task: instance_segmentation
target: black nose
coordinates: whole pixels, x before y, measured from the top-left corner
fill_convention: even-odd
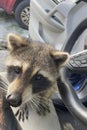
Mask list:
[[[22,99],[21,94],[17,93],[13,93],[7,96],[7,100],[10,105],[14,107],[17,107],[21,105],[22,101]]]

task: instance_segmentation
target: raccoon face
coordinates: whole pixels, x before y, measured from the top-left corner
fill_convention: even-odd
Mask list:
[[[61,52],[56,50],[51,46],[45,43],[44,44],[39,42],[31,42],[26,39],[21,37],[14,34],[9,34],[8,37],[8,44],[7,44],[9,52],[6,63],[7,67],[7,76],[9,81],[9,85],[7,95],[7,99],[10,104],[11,105],[15,107],[20,106],[20,105],[28,102],[31,101],[36,98],[37,99],[40,97],[44,99],[49,99],[52,95],[57,89],[57,79],[59,75],[58,71],[60,68],[60,67],[64,66],[67,61],[68,57],[69,57],[68,53],[64,52]]]

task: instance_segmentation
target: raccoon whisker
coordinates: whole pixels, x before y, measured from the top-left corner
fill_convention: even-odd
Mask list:
[[[50,105],[42,102],[41,104],[46,110],[46,111],[50,112]]]
[[[42,101],[40,98],[36,97],[35,99],[38,104],[41,108],[47,106],[46,102]],[[42,107],[42,105],[43,105],[43,106]]]
[[[36,106],[34,106],[35,104],[33,104],[34,103],[37,102],[38,99],[37,97],[34,97],[33,100],[34,100],[34,102],[31,101],[31,107],[32,107],[32,109],[37,112],[37,109]],[[49,103],[49,108],[47,107],[47,105],[45,107],[48,112],[50,112],[50,109],[51,109],[52,114],[55,115],[55,112],[53,112],[51,108],[52,106],[50,105],[50,103]],[[41,113],[45,112],[43,111],[44,109],[41,109],[41,107],[38,106],[39,108],[38,108],[38,112],[40,115]],[[39,102],[40,104],[37,104],[41,106],[42,105],[43,108],[43,102],[41,102],[41,103]],[[39,101],[41,100],[39,99]],[[52,103],[52,102],[51,102]],[[50,108],[50,109],[49,109]],[[45,113],[44,113],[45,114]]]
[[[0,86],[0,89],[4,91],[4,92],[8,92],[7,91],[4,87]]]
[[[0,84],[7,89],[6,87],[9,85],[4,81],[0,79]]]
[[[34,97],[35,100],[36,98],[38,102],[41,102],[43,100],[44,102],[45,100],[44,101],[43,98],[37,95],[37,96]]]
[[[37,111],[39,114],[43,113],[44,109],[40,104],[41,103],[38,103],[36,99],[33,99],[34,103],[35,106],[36,104],[37,110]]]
[[[44,106],[43,107],[40,101],[41,100],[36,99],[35,98],[36,103],[38,106],[38,108],[39,106],[42,110]]]
[[[36,111],[41,115],[41,114],[45,115],[47,113],[45,112],[50,112],[50,109],[48,104],[42,101],[42,103],[40,99],[41,98],[35,97],[33,99],[38,106],[38,110],[40,111]]]
[[[3,89],[5,88],[0,87],[0,91],[1,90],[6,93],[7,93],[7,90]]]
[[[39,97],[35,97],[36,101],[37,100],[40,104],[42,100],[43,104],[48,105],[49,100],[43,100],[43,97],[42,99]]]
[[[39,103],[40,103],[40,99],[36,96],[37,97],[33,97],[33,100]]]
[[[34,110],[34,108],[31,100],[29,103],[32,109]]]
[[[41,100],[40,102],[40,99],[38,97],[37,100],[39,103],[38,105],[42,108],[45,107],[47,110],[48,106],[48,102],[45,102]],[[38,100],[39,99],[39,102]]]
[[[41,105],[44,107],[45,107],[48,112],[50,112],[51,108],[53,109],[51,103],[52,103],[51,99],[49,100],[47,100],[47,98],[44,98],[40,96],[37,97],[40,99],[40,97],[42,102],[41,101]],[[54,116],[55,114],[55,112],[51,111]],[[45,100],[42,100],[42,99],[46,99]],[[48,105],[48,103],[49,103],[49,104]]]
[[[55,111],[52,111],[51,108],[53,109],[51,103],[53,102],[51,102],[48,104],[47,104],[43,102],[40,103],[45,107],[47,112],[51,112],[54,116],[55,115]]]
[[[7,90],[7,86],[5,86],[5,84],[0,82],[0,87],[5,88],[3,89]]]
[[[49,103],[52,103],[52,101],[48,99],[48,100],[41,97],[42,98],[39,97],[37,98],[43,102],[43,106],[44,104],[46,108],[46,105],[48,108]]]
[[[42,97],[38,95],[34,98],[37,99],[37,102],[38,100],[41,104],[41,102],[47,106],[51,104],[49,103],[52,103],[52,100],[50,99],[44,98],[46,97]]]
[[[52,101],[50,102],[49,103],[49,107],[50,109],[52,114],[55,115],[55,112],[57,109],[59,112],[63,111],[57,108],[56,109],[55,111],[53,111],[52,112],[51,107],[53,109],[52,104],[51,106]]]
[[[34,103],[36,102],[32,100],[34,99],[31,100],[34,110],[37,111],[38,109],[38,107],[36,103]]]
[[[7,93],[7,85],[8,87],[7,83],[0,79],[0,88],[3,92]]]
[[[51,99],[45,98],[47,97],[42,97],[38,95],[37,96],[39,99],[49,102],[47,101],[52,102]]]
[[[32,100],[35,106],[36,104],[37,107],[38,109],[38,104],[39,104],[35,98],[32,99]]]
[[[43,106],[47,108],[49,105],[50,104],[46,104],[48,103],[42,101]]]
[[[43,109],[49,112],[50,112],[49,108],[50,107],[45,104],[40,103],[39,106]]]
[[[36,109],[32,101],[31,100],[31,104],[30,104],[32,109],[34,109],[32,110],[36,112]]]
[[[0,87],[0,88],[3,92],[7,93],[7,90],[4,88]]]

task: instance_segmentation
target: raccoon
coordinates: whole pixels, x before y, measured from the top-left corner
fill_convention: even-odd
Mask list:
[[[32,113],[28,112],[33,110],[33,112],[37,118],[39,118],[39,124],[42,120],[43,126],[40,127],[46,127],[45,122],[46,124],[49,118],[49,120],[52,118],[51,122],[46,125],[50,125],[49,126],[46,128],[36,128],[39,130],[49,130],[49,128],[48,127],[53,130],[59,130],[53,126],[52,127],[50,126],[53,121],[54,118],[53,118],[55,111],[52,103],[51,98],[54,93],[58,91],[57,88],[57,80],[59,76],[59,69],[64,66],[67,62],[69,58],[69,54],[68,53],[59,51],[50,45],[46,43],[34,42],[30,41],[27,39],[22,37],[15,34],[10,33],[7,38],[7,47],[9,51],[9,54],[6,61],[7,71],[7,76],[9,83],[7,94],[6,99],[7,97],[7,100],[11,106],[19,108],[16,113],[16,116],[18,116],[19,120],[25,121],[23,120],[28,119],[29,114],[31,117],[31,114]],[[33,119],[31,120],[33,121],[28,121],[34,126],[32,126],[28,124],[28,129],[33,130],[33,128],[38,119],[37,119],[36,119],[33,114],[34,119],[32,116],[29,120]],[[58,118],[56,122],[58,125]],[[56,116],[55,120],[58,117]],[[47,120],[45,120],[45,116],[46,118]],[[52,112],[53,109],[53,114]],[[50,114],[52,113],[53,115]]]

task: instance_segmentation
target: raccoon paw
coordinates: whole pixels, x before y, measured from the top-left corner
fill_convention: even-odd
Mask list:
[[[16,117],[18,117],[18,120],[21,121],[22,119],[23,123],[25,119],[28,120],[29,110],[28,106],[29,105],[25,104],[19,108],[15,114]]]

